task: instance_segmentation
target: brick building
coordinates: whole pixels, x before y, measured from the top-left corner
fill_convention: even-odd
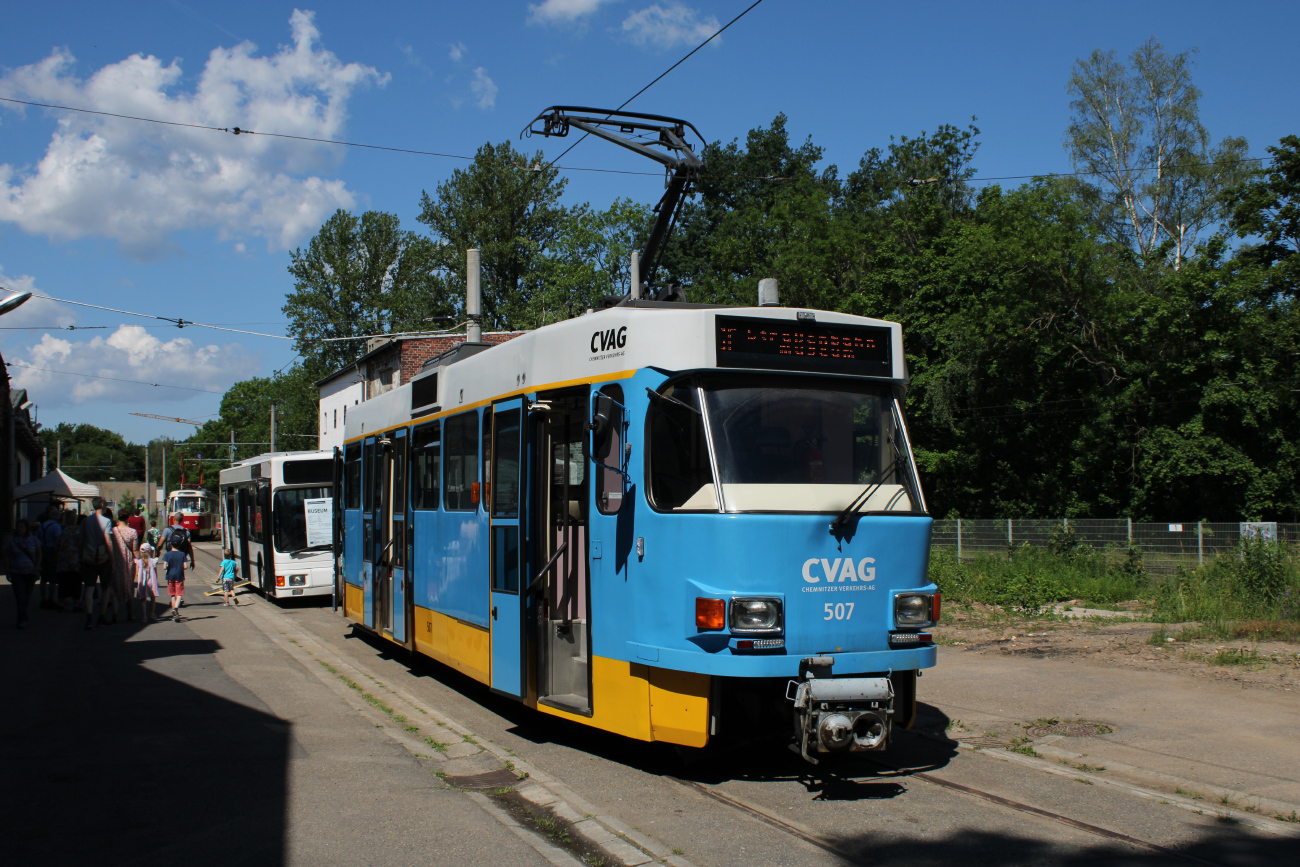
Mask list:
[[[449,335],[440,337],[372,338],[367,345],[367,351],[358,359],[316,383],[320,391],[320,449],[328,450],[342,445],[347,408],[395,388],[408,381],[419,372],[424,363],[466,343],[465,335]],[[488,344],[503,343],[526,332],[492,332],[483,334],[482,342]]]

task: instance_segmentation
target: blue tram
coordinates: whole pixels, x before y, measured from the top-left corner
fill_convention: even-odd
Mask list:
[[[346,618],[396,644],[449,665],[538,711],[638,739],[701,747],[728,731],[753,733],[772,723],[792,731],[794,748],[811,761],[832,753],[884,749],[894,727],[912,724],[919,671],[936,663],[928,628],[938,619],[940,597],[926,576],[931,530],[901,407],[906,378],[900,325],[843,314],[772,306],[735,308],[629,298],[607,309],[537,329],[498,346],[469,342],[430,362],[409,382],[350,411],[339,466],[341,600]]]
[[[938,620],[940,596],[926,578],[931,530],[901,407],[907,379],[900,325],[845,314],[778,307],[773,280],[754,308],[688,304],[681,286],[654,279],[676,212],[703,167],[689,140],[702,138],[686,120],[633,112],[553,105],[536,117],[525,133],[565,137],[572,127],[658,161],[669,174],[643,254],[633,254],[629,295],[605,300],[600,309],[491,347],[478,341],[477,250],[469,253],[466,343],[427,364],[411,381],[348,412],[344,448],[336,460],[337,570],[345,616],[388,640],[451,666],[538,711],[642,740],[701,747],[725,733],[755,734],[780,726],[804,758],[886,748],[894,727],[912,725],[919,672],[936,661],[928,627]]]

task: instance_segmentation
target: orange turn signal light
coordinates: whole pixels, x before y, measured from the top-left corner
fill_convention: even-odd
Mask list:
[[[471,503],[478,504],[480,501],[480,485],[477,481],[470,484],[470,497]]]
[[[276,587],[285,587],[285,576],[281,575],[276,575]]]
[[[704,630],[721,630],[725,628],[725,600],[712,598],[697,597],[695,605],[695,616],[697,629]]]

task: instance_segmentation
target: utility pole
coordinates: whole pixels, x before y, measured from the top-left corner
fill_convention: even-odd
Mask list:
[[[167,443],[161,443],[162,463],[162,481],[161,485],[164,496],[164,503],[165,505],[166,491],[167,468],[166,455],[166,451]],[[162,514],[162,509],[160,508],[159,519],[163,526],[167,526],[166,519]]]
[[[56,469],[61,469],[61,440],[57,440],[56,463]]]
[[[275,453],[276,449],[276,405],[272,402],[270,410],[270,449],[271,453]]]
[[[145,484],[145,517],[147,518],[151,511],[153,497],[150,482],[150,457],[148,444],[146,444],[146,450],[145,455],[146,459],[145,476],[144,480]]]
[[[230,463],[232,467],[235,461],[236,453],[235,434],[235,430],[232,426],[231,434],[230,451],[229,455],[230,459]]]

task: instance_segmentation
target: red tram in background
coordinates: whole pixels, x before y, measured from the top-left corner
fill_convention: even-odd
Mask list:
[[[165,516],[180,514],[182,524],[196,540],[211,539],[217,536],[217,499],[213,494],[203,488],[183,488],[168,493]],[[163,525],[171,519],[166,516]]]

